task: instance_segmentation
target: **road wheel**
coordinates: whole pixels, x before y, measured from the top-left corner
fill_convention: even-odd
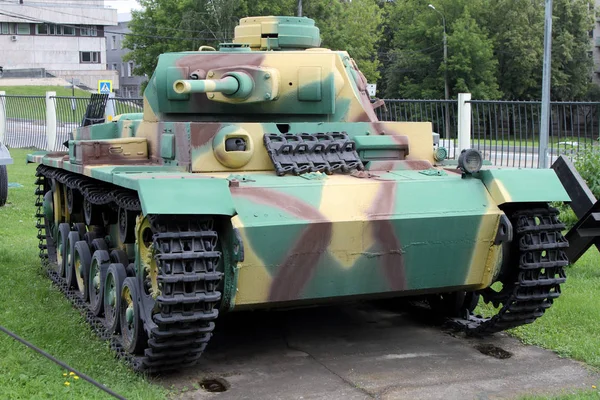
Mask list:
[[[119,311],[122,339],[122,344],[124,349],[130,353],[135,354],[139,354],[144,350],[147,340],[140,315],[139,302],[140,298],[138,294],[137,282],[135,278],[129,277],[125,279],[121,292],[120,313]]]
[[[69,262],[68,258],[69,248],[68,238],[71,231],[68,223],[60,223],[58,231],[56,245],[57,267],[57,271],[61,277],[65,277],[68,268]]]
[[[110,264],[108,268],[104,285],[104,296],[105,328],[111,333],[118,333],[120,328],[119,321],[119,314],[121,299],[121,290],[126,276],[125,267],[119,263],[114,264]]]
[[[110,265],[105,258],[108,254],[102,250],[95,252],[90,264],[88,286],[90,305],[90,309],[95,316],[101,316],[104,310],[104,305],[103,301],[104,297],[104,285],[109,265]]]

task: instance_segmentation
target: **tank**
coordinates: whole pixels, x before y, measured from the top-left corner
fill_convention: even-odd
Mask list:
[[[8,194],[8,178],[7,169],[6,165],[14,163],[12,159],[8,150],[4,144],[0,140],[0,207],[5,205],[7,200]]]
[[[320,48],[319,30],[310,18],[274,16],[241,18],[233,43],[222,44],[218,49],[203,46],[197,51],[162,54],[144,94],[143,113],[118,115],[112,120],[75,129],[63,152],[29,154],[28,161],[37,163],[37,214],[41,257],[51,277],[86,314],[93,327],[138,370],[157,371],[192,366],[204,351],[221,314],[239,311],[377,299],[392,304],[399,298],[423,296],[433,309],[470,333],[489,334],[530,322],[541,316],[561,292],[568,244],[557,212],[547,203],[571,200],[553,169],[513,169],[485,166],[477,149],[464,149],[456,163],[444,159],[446,150],[435,146],[430,122],[385,122],[377,120],[365,79],[347,52]],[[493,318],[478,318],[471,314],[479,297],[500,308]]]

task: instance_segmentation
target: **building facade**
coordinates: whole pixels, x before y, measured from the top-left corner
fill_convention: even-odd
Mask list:
[[[115,9],[105,8],[103,0],[70,1],[64,0],[6,0],[0,3],[0,65],[6,71],[14,70],[43,69],[49,74],[66,79],[77,78],[85,85],[94,89],[99,79],[114,79],[115,73],[106,69],[106,51],[105,30],[117,25],[117,13]]]
[[[107,56],[106,61],[107,65],[106,68],[117,72],[119,81],[119,91],[116,93],[118,97],[138,97],[142,96],[141,89],[141,85],[147,78],[144,76],[136,76],[133,71],[135,66],[132,61],[124,61],[123,58],[130,50],[123,47],[123,41],[126,34],[131,32],[128,26],[131,16],[130,14],[118,14],[119,21],[117,26],[105,33],[106,41],[106,52]]]

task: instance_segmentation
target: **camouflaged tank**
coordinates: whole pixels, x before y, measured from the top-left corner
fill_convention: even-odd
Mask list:
[[[40,164],[37,170],[38,220],[41,259],[50,266],[50,275],[80,307],[89,308],[88,319],[136,368],[157,371],[194,364],[206,347],[220,313],[252,309],[310,305],[336,301],[386,299],[426,294],[431,306],[471,332],[491,333],[533,321],[558,297],[568,259],[561,225],[549,202],[570,200],[553,169],[499,169],[483,166],[478,151],[463,151],[458,164],[448,165],[442,149],[434,149],[431,123],[379,122],[366,89],[366,80],[347,52],[320,48],[319,30],[311,19],[291,17],[257,17],[241,19],[233,42],[216,49],[204,46],[197,51],[162,54],[145,91],[143,114],[123,114],[110,121],[76,129],[64,152],[30,154],[27,160]],[[481,319],[470,315],[479,296],[501,308],[493,318]],[[490,288],[494,282],[503,282],[501,291]]]
[[[8,195],[8,178],[7,169],[6,165],[14,163],[7,148],[0,142],[0,207],[5,205]]]

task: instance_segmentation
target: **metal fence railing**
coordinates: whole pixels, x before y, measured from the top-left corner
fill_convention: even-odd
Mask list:
[[[0,106],[4,107],[5,121],[5,132],[4,143],[8,146],[14,148],[32,148],[47,149],[46,133],[47,129],[46,115],[47,111],[47,100],[45,96],[1,95],[0,100]],[[54,103],[57,136],[53,150],[64,150],[63,143],[68,140],[72,131],[81,124],[89,102],[89,97],[78,97],[52,96],[48,99]],[[112,105],[115,115],[127,113],[139,113],[143,111],[143,98],[111,98],[107,101]]]
[[[45,148],[46,142],[45,132],[46,134],[45,96],[0,96],[0,105],[4,106],[5,124],[6,132],[4,142],[7,146],[15,148],[25,148],[30,147],[41,148]]]
[[[128,113],[139,113],[143,112],[143,98],[114,98],[109,100],[109,102],[112,102],[116,115]]]
[[[481,151],[486,159],[499,166],[538,168],[541,101],[504,101],[470,100],[471,132],[471,145]],[[47,104],[54,104],[57,136],[53,150],[61,150],[73,129],[80,125],[89,101],[88,97],[60,97],[4,95],[0,97],[0,106],[4,112],[4,121],[0,121],[0,128],[5,127],[4,143],[13,148],[25,147],[46,148]],[[548,152],[551,163],[561,154],[574,158],[582,149],[599,148],[600,126],[600,102],[551,102],[551,119]],[[459,114],[467,112],[456,100],[422,100],[386,99],[383,106],[374,110],[381,121],[431,121],[433,132],[440,134],[440,145],[449,149],[449,158],[456,158],[458,151],[457,129]],[[139,113],[143,111],[143,98],[110,98],[108,108],[112,109],[115,115],[126,113]]]
[[[539,168],[538,158],[541,110],[541,101],[491,101],[471,100],[472,140],[473,147],[478,148],[487,160],[498,166],[505,166]],[[580,151],[591,147],[598,143],[599,129],[600,103],[580,102],[551,102],[550,129],[548,143],[548,155],[551,163],[561,154],[572,159]]]

